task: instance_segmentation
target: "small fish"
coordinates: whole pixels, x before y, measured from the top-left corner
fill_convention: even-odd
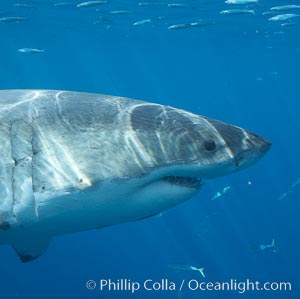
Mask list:
[[[74,4],[66,2],[62,2],[58,3],[55,3],[54,6],[57,7],[71,7],[76,6]]]
[[[185,29],[192,27],[189,25],[191,24],[174,24],[176,25],[171,25],[167,28],[170,30]]]
[[[270,21],[283,21],[291,19],[297,17],[299,17],[300,15],[296,14],[279,14],[281,15],[277,15],[268,19]]]
[[[220,11],[220,14],[233,15],[251,14],[255,15],[255,11],[254,10],[242,9],[232,9],[228,10],[224,10]]]
[[[300,186],[300,178],[299,178],[293,183],[291,188],[296,188],[294,187]]]
[[[209,25],[203,22],[192,22],[190,23],[186,23],[170,25],[168,28],[170,30],[172,30],[185,29],[197,27],[196,28],[202,27],[206,25]]]
[[[169,264],[168,266],[171,268],[178,269],[176,270],[192,271],[196,271],[200,272],[201,276],[205,278],[205,276],[204,272],[205,268],[203,267],[201,268],[189,265],[179,264]]]
[[[170,30],[186,29],[193,28],[202,28],[202,27],[215,24],[215,22],[207,22],[202,20],[202,21],[193,22],[189,23],[187,23],[177,24],[171,25],[167,28]]]
[[[298,178],[289,188],[288,190],[279,197],[279,200],[282,200],[283,199],[292,193],[296,187],[300,186],[300,178]]]
[[[76,7],[81,8],[95,7],[96,6],[108,3],[108,1],[104,0],[100,0],[102,1],[89,1],[80,3],[76,5]]]
[[[258,251],[265,251],[271,249],[272,249],[272,250],[275,254],[277,251],[276,247],[275,246],[275,240],[274,237],[271,244],[265,244],[267,245],[261,244],[259,246]]]
[[[2,17],[1,19],[0,17],[0,22],[2,22],[13,23],[13,22],[17,23],[28,20],[27,18],[19,17]]]
[[[258,0],[226,0],[225,3],[228,4],[235,4],[237,5],[242,4],[240,5],[244,4],[257,3],[258,3]]]
[[[291,194],[291,191],[288,191],[284,193],[278,198],[278,200],[282,200],[283,199],[289,195],[290,192]]]
[[[188,5],[183,3],[170,3],[166,5],[168,6],[166,7],[177,8],[188,7]]]
[[[25,8],[32,8],[35,7],[29,4],[21,3],[16,3],[12,6],[16,7]]]
[[[286,23],[282,23],[281,26],[284,27],[291,27],[299,25],[300,23],[294,22],[290,22]]]
[[[211,199],[211,200],[215,200],[224,196],[231,188],[231,186],[228,186],[224,187],[222,191],[217,192]]]
[[[277,13],[276,11],[266,11],[261,14],[263,15],[273,15]]]
[[[17,50],[19,51],[18,52],[26,54],[32,54],[39,53],[43,53],[46,51],[44,50],[32,48],[21,48]]]
[[[121,10],[115,10],[113,11],[112,11],[107,12],[114,15],[118,15],[131,14],[133,13],[133,11]]]
[[[297,9],[300,9],[300,5],[284,5],[280,6],[275,6],[270,8],[271,11],[285,11]]]
[[[151,21],[151,19],[143,19],[145,20],[141,20],[134,23],[131,25],[136,26],[143,25],[144,24],[152,22]]]
[[[148,6],[161,5],[165,5],[165,3],[161,2],[142,2],[138,3],[138,6]]]

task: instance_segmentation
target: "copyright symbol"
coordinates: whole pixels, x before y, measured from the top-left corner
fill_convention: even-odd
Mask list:
[[[89,290],[95,290],[97,285],[95,281],[93,280],[88,280],[86,283],[86,288]]]

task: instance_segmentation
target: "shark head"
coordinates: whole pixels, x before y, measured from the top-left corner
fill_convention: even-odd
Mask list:
[[[143,150],[155,161],[156,167],[149,172],[147,178],[140,191],[144,198],[154,197],[149,201],[153,207],[153,202],[158,202],[167,208],[192,197],[202,187],[202,179],[208,179],[227,175],[246,168],[261,159],[270,148],[271,143],[265,139],[242,128],[219,121],[197,115],[181,110],[158,105],[149,104],[136,107],[131,114],[131,125],[135,135],[143,146]]]
[[[228,156],[225,155],[224,159],[227,160],[228,170],[228,174],[248,167],[255,163],[263,157],[271,147],[271,143],[267,140],[261,137],[242,128],[238,127],[215,120],[210,119],[206,119],[215,129],[218,133],[221,141],[219,144],[219,148],[223,147],[228,152]],[[227,173],[222,173],[223,175]]]
[[[194,114],[174,108],[151,104],[138,106],[131,112],[131,126],[135,135],[143,146],[143,150],[150,156],[156,165],[160,167],[164,166],[178,169],[178,175],[181,172],[189,172],[191,177],[212,178],[229,174],[245,168],[257,162],[269,150],[271,143],[263,138],[242,128],[216,120]]]

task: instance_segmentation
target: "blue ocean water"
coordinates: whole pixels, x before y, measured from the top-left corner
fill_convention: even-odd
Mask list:
[[[299,270],[300,234],[299,200],[300,186],[291,187],[300,176],[300,128],[299,124],[300,104],[300,16],[284,21],[271,21],[267,19],[279,14],[291,13],[300,14],[300,10],[272,12],[270,7],[289,4],[300,5],[298,0],[261,0],[256,3],[241,5],[230,5],[220,1],[148,1],[113,0],[93,7],[77,8],[78,1],[69,0],[65,5],[57,5],[57,0],[21,1],[1,0],[0,7],[0,89],[52,89],[82,91],[124,96],[173,106],[238,125],[266,137],[273,145],[270,151],[260,162],[248,169],[225,177],[205,182],[203,188],[195,198],[157,217],[98,230],[54,238],[44,256],[30,263],[22,264],[10,246],[0,246],[0,297],[4,299],[17,298],[151,298],[155,296],[159,298],[300,298]],[[139,290],[133,294],[129,291],[87,290],[86,283],[89,279],[97,282],[101,279],[128,279],[142,283],[147,279],[158,281],[165,279],[178,283],[195,279],[199,281],[236,281],[291,282],[293,291],[251,291],[241,294],[237,291],[202,291],[198,290],[154,291]],[[205,279],[197,271],[180,271],[167,266],[173,263],[205,267]],[[254,14],[220,14],[221,10],[240,9],[255,10]],[[211,201],[212,196],[228,185],[232,189],[221,198]],[[22,48],[44,49],[45,53],[22,53],[17,51]],[[259,250],[259,245],[270,244],[275,238],[276,250]],[[8,23],[6,17],[21,17],[27,19]],[[173,30],[167,27],[184,23],[183,29]],[[186,25],[199,21],[197,26]],[[184,4],[177,6],[167,4]]]

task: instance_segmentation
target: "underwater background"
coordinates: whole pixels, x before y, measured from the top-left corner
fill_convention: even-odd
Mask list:
[[[38,0],[34,1],[0,0],[0,89],[51,89],[80,91],[116,95],[169,105],[237,125],[259,134],[272,142],[272,148],[261,161],[248,169],[222,178],[205,181],[202,190],[191,200],[156,217],[137,222],[54,238],[45,254],[40,258],[28,264],[22,264],[10,246],[0,246],[0,299],[19,298],[86,298],[200,298],[300,298],[299,268],[300,264],[300,179],[300,124],[300,8],[289,11],[269,10],[276,5],[300,5],[299,1],[262,0],[243,4],[229,4],[219,0],[185,1],[147,1],[112,0],[89,7],[78,7],[79,1]],[[177,282],[182,280],[221,281],[238,280],[291,282],[293,291],[251,291],[241,294],[237,291],[139,291],[133,294],[129,291],[110,291],[88,290],[85,283],[91,279],[97,282],[103,278],[115,280],[123,278],[142,282],[148,278],[158,281],[165,278]],[[197,271],[183,271],[172,268],[172,264],[192,265],[205,268],[205,279]],[[296,14],[285,20],[270,19],[279,14]],[[211,200],[216,193],[221,191],[230,186],[229,191],[215,200]],[[25,48],[45,50],[39,53],[17,51]],[[265,248],[275,239],[275,247]]]

